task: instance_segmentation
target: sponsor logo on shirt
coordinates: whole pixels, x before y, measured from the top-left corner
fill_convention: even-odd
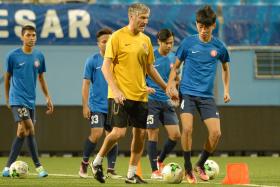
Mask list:
[[[25,63],[26,62],[23,62],[19,63],[19,66],[23,66]]]
[[[96,67],[96,69],[101,69],[101,66],[97,66],[99,67]]]
[[[192,54],[199,53],[201,51],[192,51]]]

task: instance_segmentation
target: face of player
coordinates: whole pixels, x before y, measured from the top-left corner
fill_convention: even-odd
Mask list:
[[[174,43],[174,37],[173,36],[169,37],[166,41],[163,42],[158,40],[159,48],[159,52],[163,55],[165,56],[166,55],[172,50]]]
[[[210,26],[206,26],[200,23],[196,22],[196,26],[198,31],[200,40],[204,42],[209,42],[211,39],[213,30],[214,30],[216,26],[215,22],[214,24]]]
[[[98,42],[97,43],[99,48],[102,55],[104,55],[106,47],[106,44],[110,36],[110,34],[107,34],[103,35],[98,38]]]
[[[149,17],[150,14],[148,13],[139,13],[137,14],[133,14],[131,17],[130,21],[131,21],[134,33],[144,32],[144,30],[145,28],[148,23]]]
[[[21,37],[22,43],[23,41],[23,46],[29,48],[33,48],[35,45],[37,39],[36,32],[32,30],[26,30],[22,36]]]

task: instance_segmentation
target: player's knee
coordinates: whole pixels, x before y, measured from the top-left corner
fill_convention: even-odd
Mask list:
[[[176,141],[180,139],[181,138],[181,134],[179,133],[175,133],[171,135],[170,134],[169,138],[174,141]]]
[[[221,131],[217,130],[218,131],[214,131],[210,133],[211,140],[212,139],[216,140],[220,139],[221,135]]]
[[[182,134],[188,135],[192,135],[193,130],[194,129],[190,128],[183,127],[182,130]]]

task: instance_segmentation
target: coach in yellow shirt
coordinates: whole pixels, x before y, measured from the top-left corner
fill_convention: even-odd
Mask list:
[[[102,183],[105,183],[102,167],[102,159],[119,139],[125,136],[126,130],[128,125],[133,126],[133,137],[131,145],[131,154],[127,177],[125,181],[127,183],[147,183],[136,175],[137,165],[141,157],[144,145],[147,114],[148,114],[147,103],[148,93],[146,83],[146,75],[149,74],[165,91],[166,85],[158,73],[153,66],[154,60],[153,48],[149,37],[143,33],[146,25],[147,25],[150,13],[150,9],[144,4],[137,3],[131,5],[128,10],[129,24],[113,33],[107,44],[102,69],[102,71],[109,85],[109,91],[108,95],[109,101],[108,119],[112,123],[113,129],[111,133],[106,137],[102,146],[94,161],[92,163],[92,169],[95,179]]]

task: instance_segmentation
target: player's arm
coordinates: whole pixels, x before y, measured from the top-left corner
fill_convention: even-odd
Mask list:
[[[6,105],[9,109],[10,108],[9,101],[9,96],[10,84],[11,74],[8,72],[6,72],[4,77],[5,85],[5,93]]]
[[[113,63],[111,58],[104,58],[104,61],[102,67],[102,71],[105,78],[107,82],[113,93],[115,102],[118,103],[123,104],[123,101],[127,99],[125,97],[124,95],[118,87],[114,80],[113,75],[113,73],[110,67],[112,63]]]
[[[54,108],[51,98],[49,94],[48,87],[44,77],[44,73],[40,73],[38,76],[39,84],[40,82],[41,89],[45,97],[47,105],[47,109],[46,114],[50,114],[53,113]]]
[[[84,118],[89,119],[90,117],[90,110],[88,105],[89,91],[90,84],[90,80],[86,79],[83,79],[82,86],[82,100],[83,110],[83,114]]]
[[[166,84],[164,80],[162,78],[158,72],[154,67],[153,64],[147,64],[147,71],[148,75],[152,78],[152,80],[156,83],[164,90],[166,89]]]
[[[231,100],[230,95],[230,69],[229,64],[227,61],[226,63],[222,63],[222,77],[224,89],[224,102],[227,103]]]
[[[171,70],[169,75],[169,79],[167,84],[166,93],[170,98],[178,100],[179,98],[178,89],[177,91],[176,84],[177,86],[179,79],[178,81],[179,76],[178,78],[178,73],[176,72],[179,72],[181,64],[181,62],[177,57],[175,63],[173,66]]]

